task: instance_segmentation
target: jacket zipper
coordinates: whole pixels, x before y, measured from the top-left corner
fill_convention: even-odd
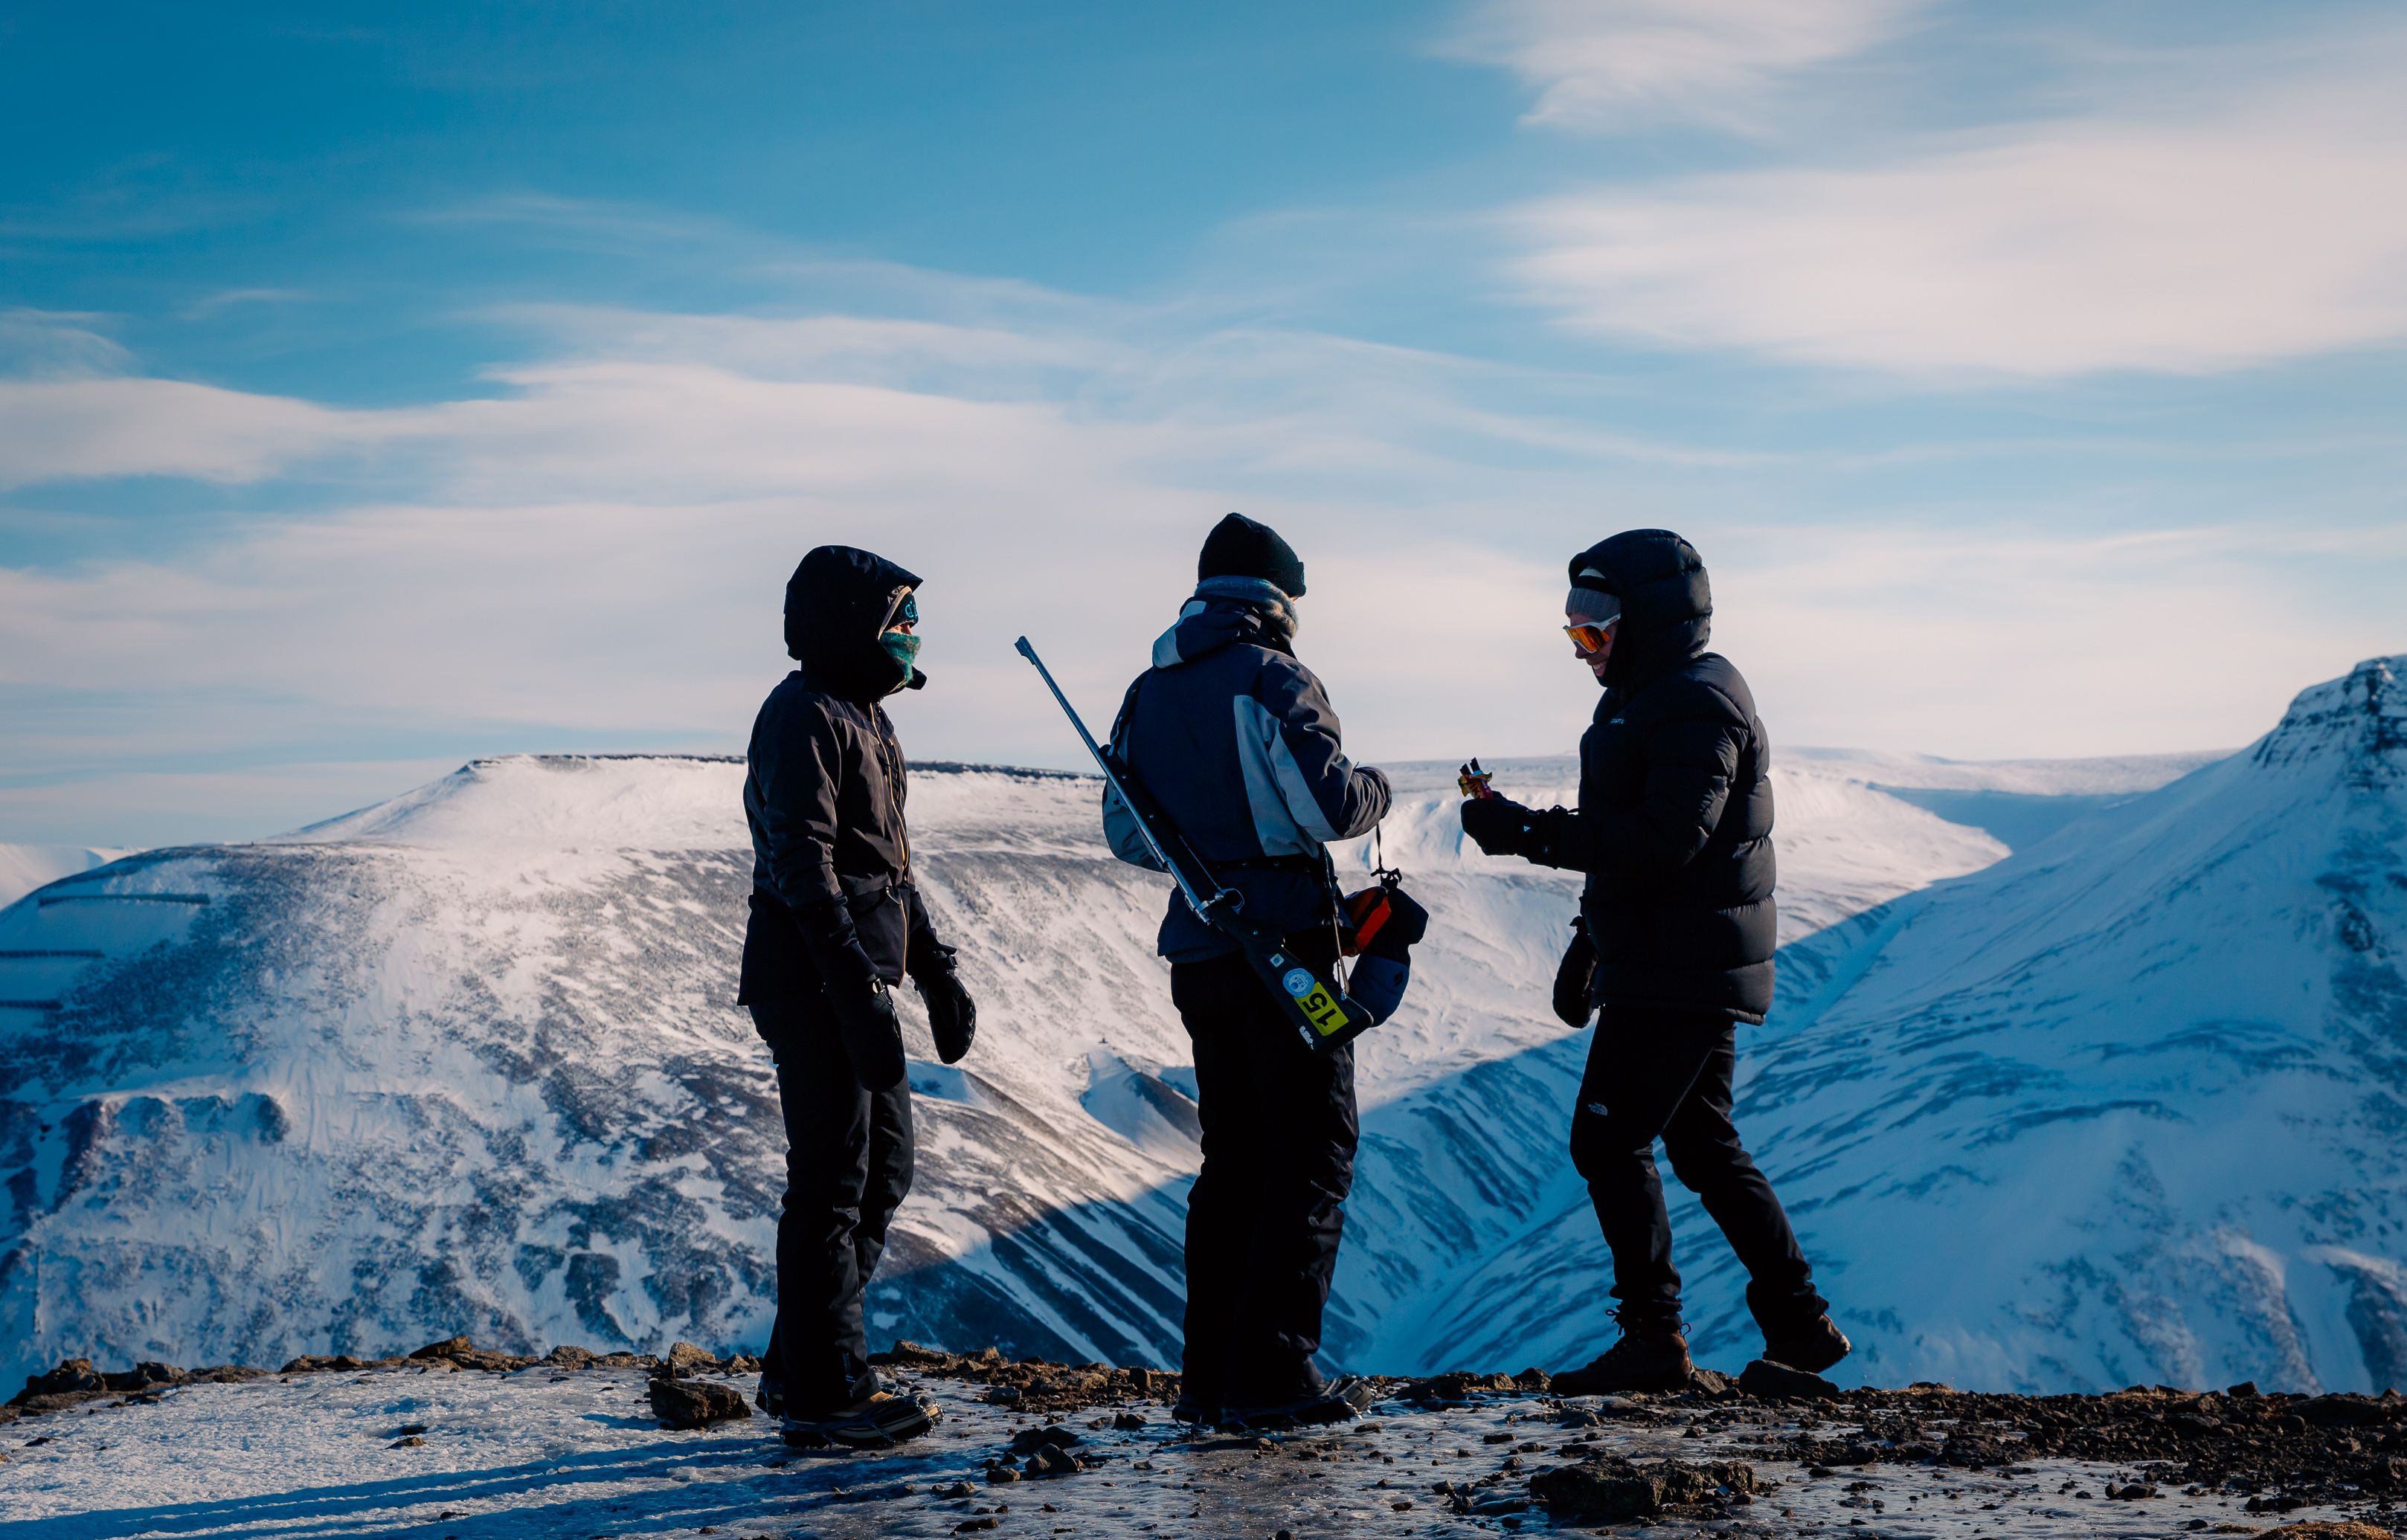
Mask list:
[[[889,776],[890,786],[899,791],[903,784],[903,767],[899,745],[886,724],[882,709],[873,707],[878,713],[877,732],[880,762]],[[911,874],[911,860],[906,820],[903,815],[900,797],[892,799],[897,812],[897,838],[902,859],[901,883],[909,883]],[[907,903],[904,907],[902,950],[902,965],[906,975],[910,940]],[[903,903],[898,890],[889,893],[899,903]]]

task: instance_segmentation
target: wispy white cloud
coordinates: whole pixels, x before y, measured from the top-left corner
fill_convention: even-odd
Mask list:
[[[2209,109],[2183,92],[2184,107],[2153,114],[2136,107],[1928,142],[1877,163],[1713,176],[1559,196],[1518,210],[1510,223],[1526,247],[1514,268],[1531,296],[1579,330],[1675,346],[1749,349],[1790,360],[1927,374],[2063,375],[2115,369],[2200,374],[2407,338],[2407,106],[2398,87],[2407,39],[2393,32],[2242,88]]]
[[[21,307],[0,310],[0,378],[59,378],[121,374],[134,367],[133,354],[101,330],[108,318],[96,314],[47,311]]]
[[[1460,57],[1509,67],[1537,92],[1525,120],[1567,129],[1602,128],[1669,117],[1702,119],[1739,128],[1758,124],[1760,92],[1792,74],[1853,56],[1898,35],[1925,7],[1924,0],[1484,0],[1446,44]]]
[[[139,377],[0,381],[0,488],[61,478],[168,474],[223,483],[250,482],[283,470],[306,455],[378,436],[377,419],[292,399],[253,394],[181,381]]]
[[[216,291],[204,296],[187,307],[184,313],[187,318],[201,318],[240,306],[288,304],[306,301],[312,296],[305,290],[275,288],[239,288]]]
[[[65,564],[0,563],[0,686],[13,691],[6,770],[19,781],[142,758],[223,763],[263,742],[301,742],[300,757],[352,758],[452,726],[477,748],[623,742],[734,747],[763,686],[779,672],[777,595],[799,552],[828,540],[884,548],[927,576],[930,692],[899,707],[916,754],[1061,764],[1072,757],[1008,643],[1021,630],[1055,643],[1066,684],[1104,711],[1184,590],[1203,530],[1232,505],[1287,530],[1312,567],[1303,641],[1366,756],[1564,750],[1594,702],[1554,630],[1564,555],[1620,525],[1672,522],[1697,540],[1717,570],[1724,638],[1776,705],[1782,736],[1964,754],[2102,751],[2238,741],[2289,689],[2391,642],[2363,614],[2313,602],[2322,585],[2272,581],[2255,557],[2283,536],[2146,551],[1995,532],[1940,511],[1907,534],[1720,512],[1697,474],[1758,477],[1745,504],[1779,503],[1784,469],[1628,439],[1570,410],[1490,395],[1491,367],[1337,339],[1237,329],[1157,341],[1121,306],[1073,319],[1050,305],[1044,319],[542,312],[536,356],[494,370],[499,394],[372,412],[130,375],[67,375],[0,385],[0,470],[12,479],[159,473],[228,482],[268,480],[299,467],[338,482],[352,456],[391,493],[312,516],[238,518],[162,559],[120,557]],[[32,786],[0,804],[30,834],[50,800],[97,839],[86,795]],[[2127,672],[2105,657],[2149,670],[2152,721],[2132,719]],[[2223,646],[2243,606],[2279,644]],[[2357,550],[2354,566],[2400,565],[2407,552]]]

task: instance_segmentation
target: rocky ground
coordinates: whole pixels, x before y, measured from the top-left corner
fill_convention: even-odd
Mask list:
[[[1372,1415],[1338,1428],[1230,1433],[1184,1429],[1166,1417],[1175,1377],[1154,1372],[948,1354],[898,1344],[887,1369],[945,1407],[934,1435],[882,1456],[792,1452],[747,1405],[758,1364],[679,1345],[667,1359],[559,1349],[540,1359],[490,1353],[458,1338],[395,1359],[304,1358],[275,1371],[230,1366],[187,1373],[158,1363],[109,1375],[78,1360],[35,1378],[0,1416],[0,1540],[189,1536],[653,1536],[1217,1535],[1252,1538],[1564,1531],[1647,1536],[2013,1537],[2280,1533],[2285,1539],[2380,1540],[2407,1491],[2407,1400],[2135,1388],[2110,1395],[2031,1398],[1957,1392],[1940,1385],[1847,1392],[1759,1363],[1733,1381],[1707,1373],[1680,1395],[1560,1399],[1540,1374],[1383,1381]]]

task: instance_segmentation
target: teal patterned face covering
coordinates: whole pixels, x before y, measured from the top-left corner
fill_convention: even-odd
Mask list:
[[[878,639],[881,648],[902,665],[905,681],[910,678],[920,645],[920,638],[899,629],[882,630]],[[890,627],[916,626],[919,616],[915,595],[906,592],[898,602],[888,623]]]

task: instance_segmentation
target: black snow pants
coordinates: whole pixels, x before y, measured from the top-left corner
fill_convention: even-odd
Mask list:
[[[1726,1014],[1607,1008],[1600,1016],[1573,1122],[1570,1145],[1575,1167],[1586,1180],[1614,1264],[1614,1289],[1625,1324],[1676,1325],[1681,1313],[1680,1277],[1672,1261],[1671,1229],[1652,1146],[1659,1137],[1678,1180],[1697,1195],[1751,1276],[1746,1296],[1750,1311],[1767,1334],[1778,1334],[1812,1321],[1825,1309],[1787,1218],[1771,1186],[1742,1146],[1731,1118],[1735,1028]]]
[[[764,1362],[783,1382],[790,1415],[822,1419],[857,1399],[854,1386],[867,1372],[862,1294],[884,1250],[890,1222],[909,1190],[915,1164],[909,1082],[872,1095],[856,1080],[832,1018],[819,996],[752,1005],[755,1025],[774,1055],[788,1139],[788,1183],[778,1229],[776,1253],[778,1311]]]
[[[1359,1137],[1351,1045],[1319,1053],[1303,1045],[1244,958],[1232,955],[1172,967],[1172,995],[1192,1042],[1202,1129],[1203,1166],[1188,1201],[1184,1385],[1189,1395],[1232,1405],[1261,1405],[1291,1399],[1309,1386],[1309,1363],[1319,1349],[1322,1315],[1330,1294]]]

